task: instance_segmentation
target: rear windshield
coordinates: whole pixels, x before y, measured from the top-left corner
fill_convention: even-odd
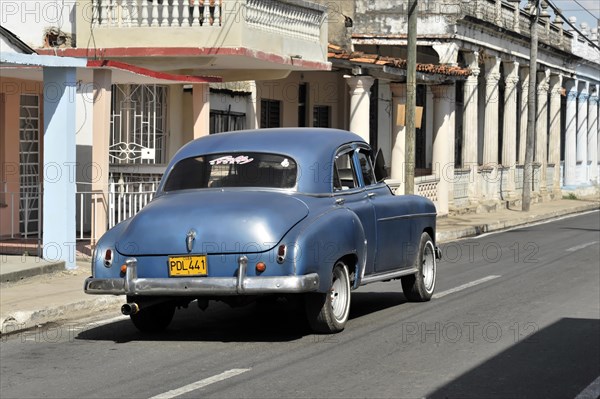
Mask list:
[[[202,156],[184,159],[180,161],[175,165],[170,173],[163,189],[165,191],[172,191],[189,189],[233,187],[293,188],[296,184],[297,170],[297,163],[288,156],[260,153],[245,153],[232,153]]]

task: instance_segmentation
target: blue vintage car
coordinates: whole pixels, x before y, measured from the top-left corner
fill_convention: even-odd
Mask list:
[[[85,281],[85,293],[127,295],[122,310],[142,332],[165,329],[172,320],[175,309],[196,300],[202,309],[213,299],[238,304],[241,299],[254,299],[269,296],[302,295],[309,324],[315,332],[334,333],[343,330],[349,315],[352,290],[372,282],[400,279],[404,294],[410,301],[428,301],[434,292],[439,251],[435,245],[436,213],[434,204],[426,198],[412,195],[395,196],[383,181],[385,168],[379,158],[375,161],[370,146],[355,134],[343,130],[308,128],[287,128],[244,131],[213,135],[195,140],[182,147],[169,164],[154,199],[136,215],[112,228],[98,242],[93,258],[92,276]]]

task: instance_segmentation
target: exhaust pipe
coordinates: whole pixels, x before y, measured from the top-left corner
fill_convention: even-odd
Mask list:
[[[121,310],[122,314],[127,316],[132,315],[133,315],[139,312],[140,308],[138,304],[136,303],[127,303],[123,305],[122,304]]]

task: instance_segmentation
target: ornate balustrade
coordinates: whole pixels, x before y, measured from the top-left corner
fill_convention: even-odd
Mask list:
[[[306,7],[293,3],[289,3],[282,1],[256,0],[246,0],[246,22],[251,26],[260,29],[280,34],[304,38],[319,39],[321,32],[321,26],[325,19],[324,7]]]
[[[222,0],[99,0],[92,0],[92,23],[94,27],[104,28],[121,27],[169,27],[212,26],[221,26],[222,20]]]

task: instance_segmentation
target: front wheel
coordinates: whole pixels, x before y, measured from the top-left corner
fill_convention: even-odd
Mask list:
[[[333,269],[332,282],[328,293],[313,293],[307,294],[305,299],[306,313],[309,324],[313,331],[321,333],[336,333],[343,330],[348,319],[350,307],[351,292],[348,268],[342,261],[337,261]]]
[[[437,269],[436,254],[435,247],[429,234],[424,232],[421,237],[419,247],[419,251],[414,266],[417,271],[415,274],[403,277],[401,279],[402,286],[405,297],[410,301],[419,302],[429,301],[433,294],[435,286]]]

